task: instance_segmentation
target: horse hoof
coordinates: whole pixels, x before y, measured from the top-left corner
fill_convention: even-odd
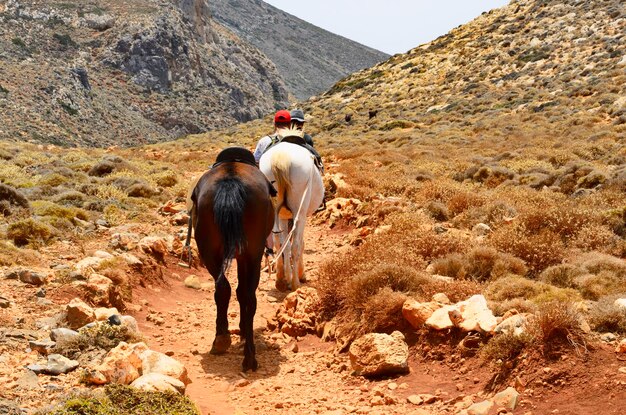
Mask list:
[[[222,335],[216,336],[211,349],[210,353],[214,355],[218,355],[226,353],[229,348],[231,344],[231,340],[230,335]]]
[[[254,372],[258,370],[258,364],[255,358],[252,358],[251,361],[248,359],[244,359],[242,366],[243,372],[248,372],[246,371],[250,370]]]
[[[288,291],[289,289],[288,285],[285,280],[278,280],[277,278],[276,283],[276,289],[280,291]]]

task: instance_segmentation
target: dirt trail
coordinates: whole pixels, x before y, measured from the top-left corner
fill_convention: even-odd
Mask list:
[[[257,292],[258,306],[255,322],[256,341],[259,370],[255,373],[241,374],[242,353],[236,342],[225,356],[215,356],[208,354],[214,337],[216,309],[213,297],[213,280],[206,270],[189,270],[178,266],[173,261],[165,274],[170,287],[149,287],[136,290],[135,297],[142,306],[142,310],[136,314],[142,332],[152,348],[172,355],[187,366],[192,383],[188,386],[187,393],[204,414],[220,415],[266,413],[281,408],[283,413],[321,413],[338,409],[342,413],[356,409],[355,403],[363,392],[359,389],[364,382],[350,376],[339,361],[347,357],[335,358],[330,351],[332,344],[325,344],[313,337],[300,340],[297,345],[281,343],[282,335],[265,331],[267,321],[274,313],[286,294],[275,290],[274,277],[262,272],[260,286]],[[308,224],[305,237],[305,271],[310,281],[316,280],[319,262],[344,244],[345,235],[339,232],[329,232],[327,228]],[[229,325],[233,331],[239,323],[239,308],[235,296],[236,270],[232,268],[229,277],[233,290],[229,312]],[[202,291],[184,287],[183,280],[192,274],[199,276],[203,283],[208,283]],[[155,316],[163,318],[163,323],[159,322]],[[336,371],[328,369],[339,367]]]

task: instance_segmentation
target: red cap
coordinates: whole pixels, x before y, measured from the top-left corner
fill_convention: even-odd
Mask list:
[[[286,110],[281,110],[277,112],[276,113],[274,119],[275,124],[276,123],[287,123],[291,121],[291,119],[290,112]]]

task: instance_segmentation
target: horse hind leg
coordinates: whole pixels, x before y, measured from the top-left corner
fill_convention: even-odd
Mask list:
[[[283,251],[283,246],[288,243],[287,239],[288,231],[288,220],[278,218],[277,220],[278,228],[282,231],[279,233],[274,233],[274,242],[275,246],[274,251],[276,255],[276,288],[280,291],[284,291],[288,290],[289,281],[286,277],[287,265],[286,257],[290,255],[290,253],[287,246]],[[282,254],[277,254],[282,251]]]
[[[244,372],[249,370],[256,371],[258,367],[258,363],[256,359],[256,352],[254,340],[253,322],[257,307],[256,292],[260,277],[260,260],[258,261],[253,261],[252,265],[243,266],[241,271],[238,276],[239,280],[237,290],[237,297],[240,304],[240,324],[241,336],[244,341],[244,359],[242,364],[242,368]]]
[[[216,280],[214,296],[217,308],[216,329],[216,337],[213,343],[210,353],[213,354],[224,354],[229,348],[231,344],[231,340],[228,328],[228,319],[227,312],[231,294],[231,288],[229,283],[225,276],[221,275]]]

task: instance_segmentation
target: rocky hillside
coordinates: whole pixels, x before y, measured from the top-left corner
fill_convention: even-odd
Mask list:
[[[357,73],[340,81],[325,95],[311,104],[325,120],[335,118],[325,126],[332,129],[345,123],[344,116],[350,115],[352,123],[366,124],[372,129],[407,128],[436,135],[445,130],[463,129],[476,138],[484,131],[486,122],[493,126],[499,120],[508,126],[505,135],[523,129],[531,130],[545,121],[547,131],[567,136],[572,129],[583,128],[589,133],[592,126],[607,126],[611,133],[623,139],[626,120],[626,55],[624,48],[626,37],[626,5],[620,0],[576,1],[514,0],[508,6],[491,11],[437,39],[371,68]]]
[[[284,12],[260,0],[211,0],[211,9],[214,19],[257,47],[275,63],[289,90],[301,101],[328,89],[339,79],[358,70],[372,66],[389,57],[384,53],[370,48],[324,30]]]
[[[120,2],[107,0],[77,1],[0,0],[0,138],[41,141],[64,145],[133,145],[152,142],[257,118],[286,103],[288,96],[285,86],[273,64],[260,52],[211,20],[207,2],[203,0],[135,0]]]

